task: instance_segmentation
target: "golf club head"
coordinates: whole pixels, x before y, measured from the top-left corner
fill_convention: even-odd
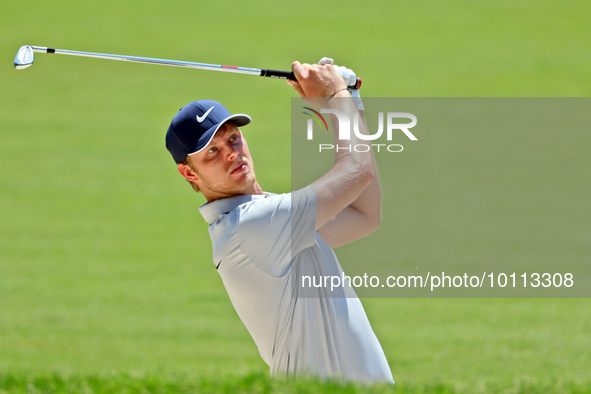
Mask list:
[[[34,53],[32,47],[28,45],[21,47],[18,51],[14,61],[14,67],[18,70],[24,69],[32,65],[34,60]]]

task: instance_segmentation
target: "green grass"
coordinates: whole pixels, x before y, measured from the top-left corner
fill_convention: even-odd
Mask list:
[[[526,1],[320,2],[307,0],[290,3],[259,1],[244,2],[70,1],[3,2],[2,3],[0,15],[0,301],[0,391],[13,392],[284,392],[355,392],[359,389],[304,381],[274,381],[230,303],[213,265],[208,231],[197,209],[204,201],[182,181],[164,147],[164,133],[172,116],[183,104],[202,97],[223,101],[231,111],[249,113],[255,121],[244,130],[257,167],[257,176],[264,189],[281,193],[290,189],[290,99],[296,93],[282,81],[229,74],[38,54],[32,68],[17,72],[10,65],[20,45],[28,44],[70,49],[288,70],[292,60],[312,62],[328,55],[362,75],[364,97],[457,97],[590,96],[591,43],[588,24],[589,1]],[[364,299],[364,305],[389,360],[397,385],[393,392],[493,392],[516,393],[590,392],[591,304],[588,299]],[[449,245],[446,240],[454,238],[445,223],[451,196],[439,200],[429,184],[416,184],[417,199],[410,188],[400,194],[414,209],[394,211],[399,234],[409,231],[416,244],[394,239],[405,263],[440,259],[440,250],[429,247],[428,238]],[[581,245],[591,234],[585,220],[589,207],[582,181],[550,196],[555,207],[574,195],[578,204],[565,206],[560,223],[573,245]],[[469,239],[455,237],[453,246],[474,261],[485,261],[484,249]],[[538,240],[544,226],[538,226],[523,242],[547,257],[560,250]],[[499,254],[520,257],[510,234],[497,233]],[[535,211],[522,211],[518,224],[526,228],[534,225],[546,206],[536,201]],[[563,152],[580,174],[587,174],[585,155]],[[472,180],[481,178],[453,152],[455,169]],[[426,161],[416,174],[435,177],[440,162]],[[524,195],[535,195],[537,190],[517,177],[510,179]],[[589,264],[587,249],[567,248],[568,256]],[[394,189],[384,196],[394,205],[399,202]],[[434,228],[428,212],[440,215],[439,228]],[[496,220],[496,208],[489,206],[485,220]],[[510,206],[511,193],[498,200]],[[494,154],[487,150],[483,156],[494,162]],[[584,149],[584,142],[578,142],[577,153]]]
[[[540,381],[532,378],[513,381],[505,384],[492,383],[483,380],[474,384],[452,385],[436,380],[420,383],[412,382],[395,386],[385,385],[377,385],[365,386],[357,384],[334,381],[320,381],[316,379],[300,379],[296,380],[272,379],[263,374],[256,374],[227,378],[222,381],[210,378],[200,379],[183,375],[172,376],[156,375],[142,376],[122,375],[100,376],[63,376],[56,373],[32,378],[23,376],[7,375],[0,375],[0,392],[21,393],[106,393],[156,393],[160,394],[169,393],[227,393],[231,394],[244,393],[258,394],[277,393],[293,394],[300,393],[337,393],[350,394],[357,393],[380,394],[391,393],[408,394],[460,394],[464,393],[485,394],[501,393],[524,394],[561,394],[565,393],[582,394],[591,393],[591,383],[587,381]]]

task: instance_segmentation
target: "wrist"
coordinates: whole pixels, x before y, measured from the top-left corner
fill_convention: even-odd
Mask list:
[[[348,88],[346,87],[344,87],[340,89],[335,91],[332,95],[329,96],[329,98],[335,97],[336,96],[342,92],[347,91],[348,91]],[[343,95],[339,96],[342,97],[342,96]]]
[[[342,106],[345,101],[344,99],[351,98],[351,93],[346,87],[340,90],[339,90],[327,99],[326,104],[327,109],[335,109]],[[350,100],[345,100],[348,101]]]

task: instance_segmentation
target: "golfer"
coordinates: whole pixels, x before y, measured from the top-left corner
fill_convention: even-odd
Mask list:
[[[220,275],[232,303],[255,342],[263,359],[270,367],[272,376],[312,376],[368,383],[381,382],[394,383],[384,352],[371,327],[362,305],[351,289],[340,289],[350,297],[333,297],[330,288],[309,288],[302,294],[298,289],[301,275],[339,275],[343,272],[332,249],[370,234],[378,227],[381,215],[381,192],[373,153],[335,149],[335,164],[326,174],[306,187],[288,194],[274,194],[265,192],[256,179],[253,161],[246,141],[239,128],[250,123],[252,118],[244,114],[230,114],[226,108],[216,101],[200,100],[187,105],[174,116],[166,135],[166,145],[178,166],[178,172],[208,200],[199,210],[208,224],[213,246],[213,262]],[[351,70],[335,67],[326,60],[320,64],[302,64],[294,61],[292,68],[297,80],[289,82],[306,102],[320,108],[342,111],[351,115],[360,114],[360,132],[367,134],[367,127],[340,72],[350,76]],[[342,143],[338,140],[338,122],[336,116],[332,122],[334,126],[335,146]],[[365,143],[353,133],[347,145]]]

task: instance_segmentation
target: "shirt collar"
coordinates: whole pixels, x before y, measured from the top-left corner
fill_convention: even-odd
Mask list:
[[[218,200],[202,205],[199,210],[206,222],[213,224],[221,215],[229,213],[241,205],[253,201],[259,200],[273,195],[274,194],[265,192],[264,195],[239,195]]]

